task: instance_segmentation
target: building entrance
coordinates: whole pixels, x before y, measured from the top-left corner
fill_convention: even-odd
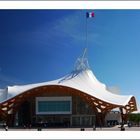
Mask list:
[[[80,127],[78,126],[90,127],[94,125],[95,125],[96,117],[95,115],[72,115],[71,120],[71,126]]]
[[[68,115],[37,115],[36,118],[36,124],[41,125],[43,127],[69,127],[70,125],[70,116]]]

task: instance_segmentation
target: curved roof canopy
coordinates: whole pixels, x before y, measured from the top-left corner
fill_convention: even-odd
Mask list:
[[[3,90],[0,90],[0,105],[4,104],[10,100],[22,94],[26,94],[26,92],[35,88],[43,86],[61,86],[66,87],[77,90],[80,92],[84,93],[90,97],[91,101],[95,102],[94,103],[94,105],[103,106],[104,109],[107,105],[112,105],[112,108],[110,106],[110,109],[114,109],[113,108],[117,107],[121,107],[125,109],[127,113],[137,110],[135,98],[133,95],[127,95],[129,96],[123,95],[119,95],[112,93],[109,91],[107,89],[105,85],[96,79],[95,75],[93,73],[89,68],[87,58],[86,60],[85,56],[82,56],[82,58],[78,58],[76,62],[75,70],[69,74],[59,79],[52,81],[35,84],[24,85],[16,86],[8,86],[7,89]],[[96,102],[95,100],[96,98]]]

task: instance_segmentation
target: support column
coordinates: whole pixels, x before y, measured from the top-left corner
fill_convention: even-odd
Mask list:
[[[120,108],[121,117],[122,123],[122,127],[124,124],[124,119],[123,108]]]
[[[11,127],[12,125],[13,127],[14,121],[14,114],[8,114],[7,117],[6,124]]]
[[[70,127],[72,127],[72,115],[70,115]]]

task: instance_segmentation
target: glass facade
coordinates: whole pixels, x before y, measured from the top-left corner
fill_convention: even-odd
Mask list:
[[[72,124],[70,125],[75,126],[93,126],[94,123],[95,125],[96,116],[94,115],[72,115]]]
[[[71,106],[70,108],[71,104],[70,101],[38,101],[38,112],[70,112],[71,108]]]
[[[54,96],[50,95],[48,96],[36,97],[35,102],[36,118],[36,122],[46,122],[50,125],[49,126],[57,125],[65,126],[72,126],[76,127],[83,126],[90,127],[88,126],[93,126],[94,123],[95,125],[95,117],[96,119],[95,113],[90,105],[86,102],[79,96],[78,95],[66,96],[55,96],[58,94],[54,94]]]

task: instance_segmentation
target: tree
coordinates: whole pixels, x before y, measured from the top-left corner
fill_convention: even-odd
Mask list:
[[[129,116],[129,121],[133,123],[134,123],[139,126],[140,124],[140,114],[129,114],[128,118]]]

